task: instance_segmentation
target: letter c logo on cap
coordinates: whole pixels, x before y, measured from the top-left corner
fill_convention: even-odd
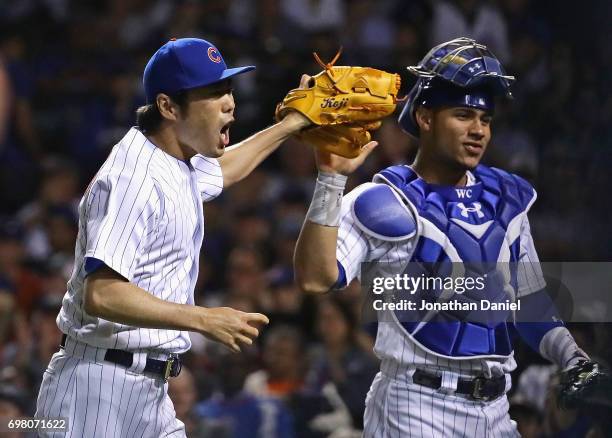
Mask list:
[[[221,57],[218,52],[216,48],[211,46],[210,48],[209,46],[207,53],[210,60],[216,63],[220,63],[221,61]]]

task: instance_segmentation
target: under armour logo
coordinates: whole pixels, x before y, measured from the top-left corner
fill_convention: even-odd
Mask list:
[[[469,213],[476,213],[479,219],[484,217],[484,213],[482,213],[482,206],[480,203],[476,202],[472,203],[473,207],[467,207],[461,202],[457,203],[457,205],[461,210],[461,216],[467,218],[469,217]]]
[[[471,72],[469,73],[473,73],[481,68],[481,65],[478,63],[477,63],[472,66],[471,66],[467,69]]]

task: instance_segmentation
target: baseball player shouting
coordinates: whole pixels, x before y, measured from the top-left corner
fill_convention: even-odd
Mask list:
[[[205,40],[187,38],[168,41],[152,56],[144,71],[143,82],[148,104],[137,112],[137,123],[114,148],[86,190],[79,207],[80,216],[75,265],[57,322],[64,335],[60,351],[54,355],[44,375],[37,402],[36,418],[68,418],[68,437],[140,437],[185,436],[184,425],[177,419],[167,391],[167,379],[180,373],[180,355],[191,347],[188,331],[199,332],[237,352],[259,335],[256,325],[268,323],[267,316],[255,313],[246,313],[229,308],[206,308],[194,306],[194,288],[198,274],[198,260],[204,233],[203,201],[213,200],[225,188],[243,179],[285,139],[309,123],[297,113],[227,149],[235,105],[232,94],[231,77],[255,69],[249,66],[228,69],[217,47]]]
[[[395,309],[379,310],[375,352],[381,360],[381,369],[373,382],[366,401],[364,437],[518,436],[516,425],[509,417],[506,393],[510,386],[510,373],[516,368],[509,332],[515,329],[527,343],[563,369],[590,361],[558,319],[536,314],[552,308],[543,290],[545,286],[541,270],[533,269],[538,260],[526,215],[537,194],[528,182],[515,175],[479,164],[489,142],[496,97],[510,97],[510,83],[515,79],[505,74],[502,65],[486,47],[468,38],[459,38],[433,48],[418,65],[408,69],[418,77],[399,118],[400,127],[420,141],[417,159],[410,165],[392,166],[376,174],[372,182],[361,185],[343,197],[347,176],[357,168],[377,143],[371,141],[358,158],[347,158],[317,150],[318,174],[312,202],[295,249],[295,272],[300,285],[306,292],[319,293],[342,288],[361,274],[361,262],[376,262],[406,268],[407,262],[464,264],[470,262],[525,262],[516,274],[516,291],[524,307],[534,311],[532,323],[501,322],[491,325],[461,318],[442,309],[427,320],[405,321]]]

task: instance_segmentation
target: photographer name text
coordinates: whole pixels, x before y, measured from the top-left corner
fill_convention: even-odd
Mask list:
[[[513,302],[509,300],[501,302],[486,300],[473,301],[469,302],[464,302],[456,300],[452,300],[441,302],[432,302],[424,299],[419,302],[407,300],[401,300],[393,302],[385,302],[383,299],[373,300],[373,309],[379,311],[387,310],[394,311],[480,311],[519,311],[521,307],[520,300]]]

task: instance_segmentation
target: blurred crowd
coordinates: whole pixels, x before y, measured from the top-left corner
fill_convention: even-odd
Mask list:
[[[611,10],[607,0],[593,0],[587,9],[567,0],[410,0],[90,0],[0,0],[0,349],[0,416],[31,415],[42,374],[61,337],[54,322],[72,269],[79,197],[111,148],[134,123],[135,108],[145,103],[140,75],[150,55],[170,37],[202,37],[217,44],[229,65],[257,65],[256,72],[235,79],[236,122],[232,128],[233,143],[272,123],[275,105],[304,73],[314,74],[319,70],[310,53],[315,49],[324,60],[332,58],[340,45],[344,48],[339,64],[366,65],[401,73],[405,94],[414,81],[404,68],[417,62],[432,45],[459,36],[470,36],[488,45],[517,78],[513,101],[499,106],[493,127],[494,135],[486,161],[532,180],[540,196],[529,217],[540,256],[545,261],[606,261],[612,259],[611,210],[604,197],[611,180],[608,168],[612,162],[612,84],[607,76],[612,69]],[[294,244],[308,206],[316,173],[311,150],[292,139],[247,179],[205,206],[206,229],[195,301],[200,305],[223,305],[267,314],[272,322],[258,344],[235,356],[195,334],[180,377],[171,381],[170,389],[177,413],[192,437],[359,437],[366,393],[379,364],[372,352],[373,339],[360,322],[361,292],[357,283],[337,294],[314,298],[302,294],[293,283],[292,258]],[[555,369],[519,343],[511,412],[525,437],[605,436],[609,412],[559,412],[551,395]],[[411,162],[417,145],[389,119],[375,135],[381,144],[349,183],[350,188],[370,179],[377,170],[390,164]],[[581,346],[592,356],[608,362],[612,359],[610,328],[604,324],[575,324],[570,326]]]

